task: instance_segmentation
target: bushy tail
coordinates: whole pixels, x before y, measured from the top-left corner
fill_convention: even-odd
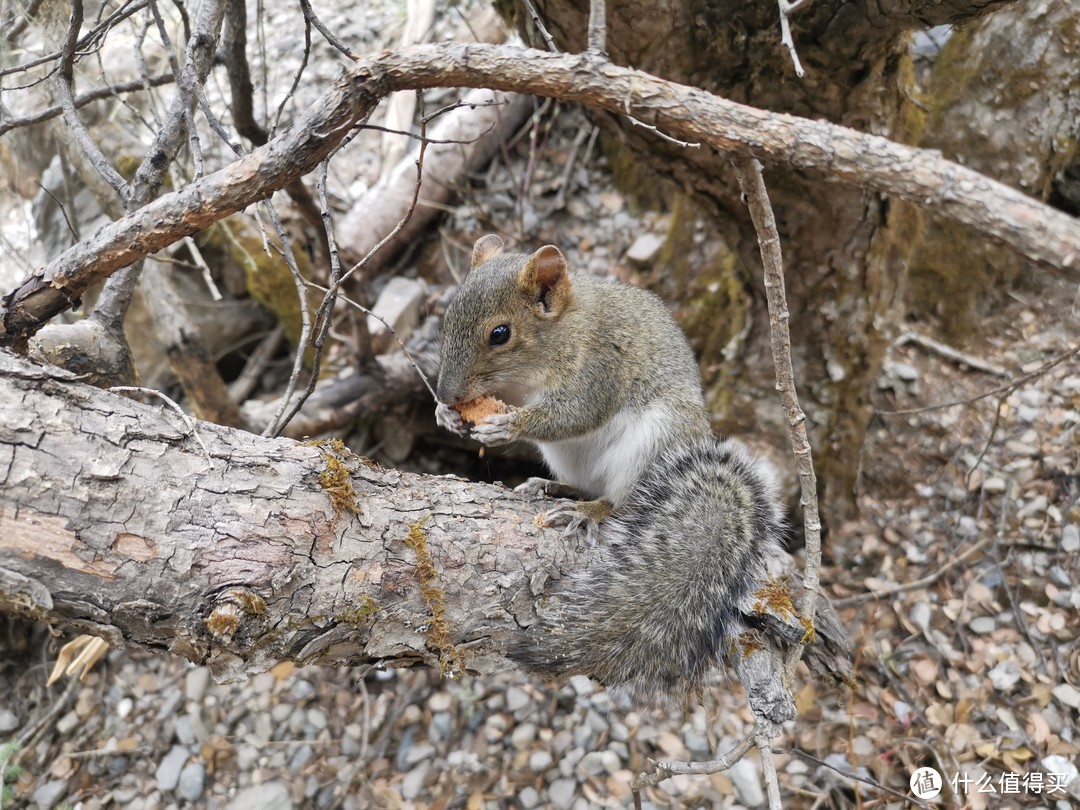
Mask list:
[[[601,526],[599,543],[589,552],[585,566],[558,586],[552,607],[509,655],[523,667],[551,678],[582,673],[626,694],[637,703],[654,703],[680,696],[697,687],[722,658],[727,645],[744,629],[737,604],[755,582],[765,575],[766,559],[780,549],[784,528],[779,495],[768,464],[752,456],[742,442],[709,438],[669,452],[657,460],[634,488],[627,504]]]

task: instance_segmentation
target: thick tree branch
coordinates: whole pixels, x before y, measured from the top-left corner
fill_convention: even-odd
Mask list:
[[[572,568],[578,556],[551,531],[534,526],[535,505],[509,491],[449,477],[431,478],[387,470],[327,446],[266,439],[200,422],[196,428],[210,458],[171,409],[150,407],[74,381],[66,371],[32,364],[0,351],[0,609],[105,637],[114,645],[166,650],[212,667],[220,677],[264,669],[281,659],[330,664],[439,665],[459,657],[470,670],[487,671],[502,665],[501,650],[521,622],[533,622],[533,598],[552,574]],[[443,608],[434,610],[417,585],[426,575],[416,556],[424,548],[430,555]]]
[[[920,150],[832,124],[762,111],[610,63],[587,54],[558,55],[508,46],[449,43],[415,47],[362,60],[341,78],[284,133],[256,151],[170,195],[163,196],[65,252],[4,300],[0,345],[20,346],[43,322],[72,305],[91,283],[140,258],[272,194],[328,157],[353,125],[390,91],[437,86],[482,86],[551,96],[638,118],[673,136],[793,169],[806,170],[931,207],[1038,262],[1069,269],[1080,261],[1080,221],[924,149]]]

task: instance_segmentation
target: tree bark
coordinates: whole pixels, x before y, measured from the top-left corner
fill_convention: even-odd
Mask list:
[[[426,477],[385,469],[328,445],[267,439],[201,422],[193,433],[175,410],[147,405],[79,383],[69,373],[0,352],[0,609],[103,637],[113,645],[168,651],[212,668],[218,678],[238,677],[285,660],[322,664],[433,665],[447,672],[487,672],[506,665],[501,655],[506,643],[535,618],[534,601],[550,578],[575,567],[581,553],[532,521],[538,506],[506,489],[445,477]]]

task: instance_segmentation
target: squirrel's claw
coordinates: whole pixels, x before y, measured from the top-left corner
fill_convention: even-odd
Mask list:
[[[486,417],[471,429],[469,436],[479,441],[485,445],[491,446],[505,444],[513,440],[512,429],[517,414],[512,411],[508,413],[492,414]]]
[[[529,477],[526,481],[514,488],[515,492],[531,497],[545,497],[552,493],[557,487],[561,486],[558,482],[540,477]]]
[[[577,536],[583,536],[588,546],[595,545],[598,536],[599,522],[590,511],[581,509],[582,504],[571,502],[566,502],[538,515],[536,521],[539,525],[547,527],[565,527],[562,536],[567,539]]]
[[[464,437],[469,435],[469,427],[464,421],[458,411],[442,402],[438,402],[435,413],[437,423],[440,427],[458,435]]]

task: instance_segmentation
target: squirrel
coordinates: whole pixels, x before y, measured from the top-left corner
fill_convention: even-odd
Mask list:
[[[470,269],[444,314],[436,414],[438,425],[491,446],[521,439],[536,445],[554,476],[594,501],[558,507],[542,516],[547,523],[585,529],[591,543],[586,567],[557,584],[555,606],[508,654],[517,664],[549,678],[583,673],[637,702],[652,703],[697,689],[731,649],[748,623],[738,605],[766,574],[766,561],[782,549],[785,527],[778,487],[770,466],[737,440],[718,438],[712,433],[697,363],[685,335],[657,295],[616,281],[571,271],[561,250],[548,244],[530,255],[505,253],[501,238],[490,234],[475,242]],[[471,426],[456,408],[480,396],[493,396],[510,407]],[[550,482],[534,478],[518,489],[534,494],[550,493]]]

